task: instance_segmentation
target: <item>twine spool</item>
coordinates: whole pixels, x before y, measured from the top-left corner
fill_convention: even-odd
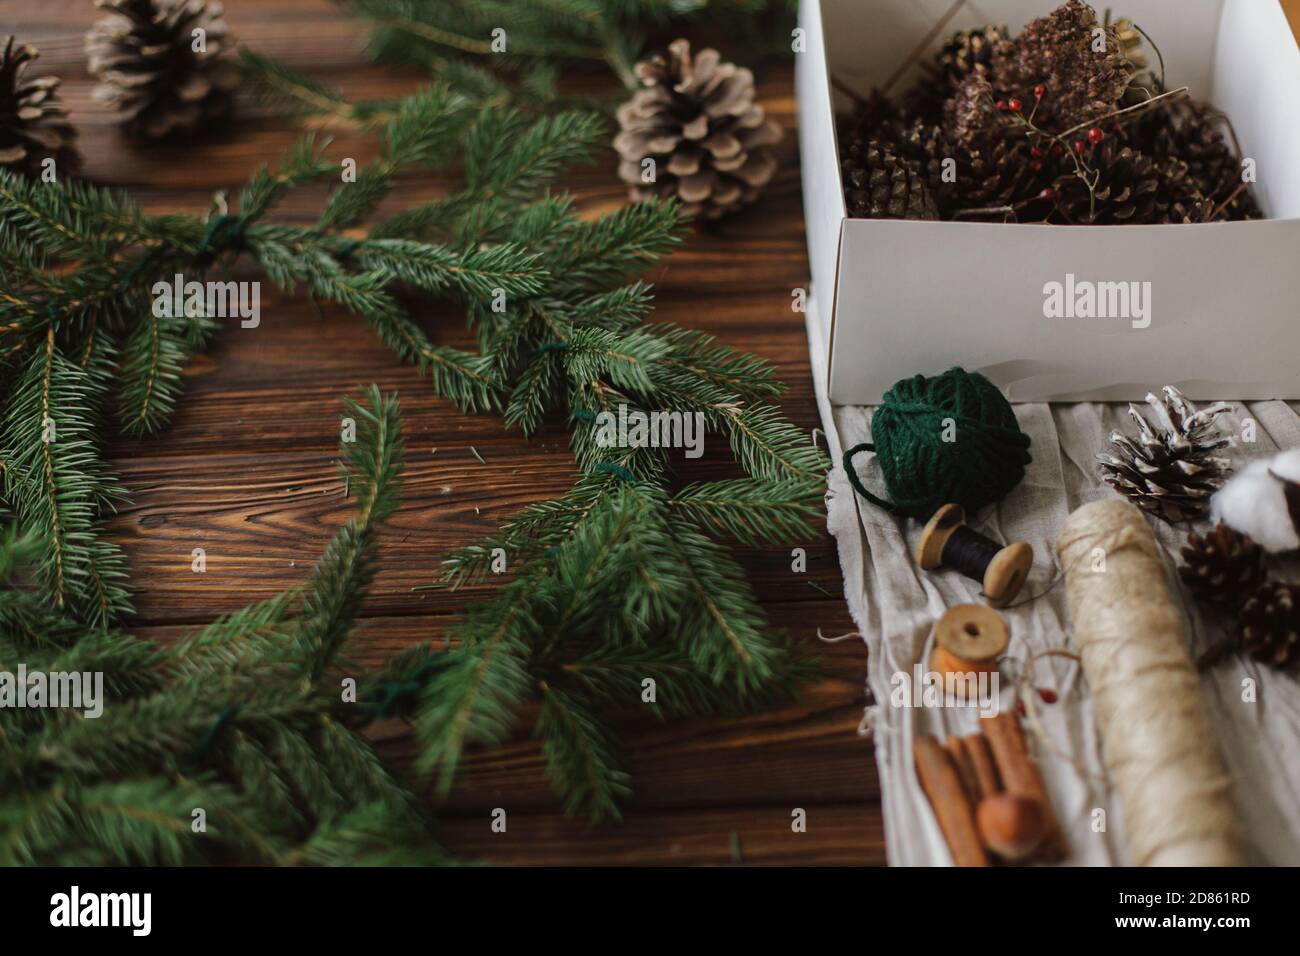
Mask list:
[[[964,511],[958,504],[944,504],[927,523],[917,544],[915,558],[921,568],[928,571],[946,566],[981,584],[984,596],[990,607],[1003,608],[1016,597],[1028,576],[1033,560],[1033,549],[1028,543],[1020,542],[1004,546],[966,527]]]
[[[995,611],[982,605],[957,605],[947,610],[936,625],[934,646],[929,661],[929,668],[933,673],[958,675],[998,672],[998,661],[1007,650],[1010,636],[1006,621]]]
[[[1080,508],[1068,518],[1057,541],[1073,620],[1073,638],[1094,698],[1105,764],[1121,800],[1132,861],[1142,866],[1226,866],[1243,864],[1242,838],[1231,796],[1232,785],[1216,747],[1214,734],[1204,712],[1198,676],[1186,647],[1183,620],[1168,590],[1163,560],[1153,534],[1138,509],[1123,501],[1099,501]]]

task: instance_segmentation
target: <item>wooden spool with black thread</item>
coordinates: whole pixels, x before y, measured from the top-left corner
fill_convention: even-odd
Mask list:
[[[935,643],[929,659],[929,671],[940,674],[994,673],[998,671],[998,661],[1006,653],[1010,637],[1008,626],[1000,614],[985,605],[968,604],[955,606],[947,610],[935,627]]]
[[[919,566],[928,571],[943,567],[951,567],[971,579],[981,583],[985,600],[993,608],[1005,607],[1016,597],[1027,578],[1033,562],[1033,549],[1027,542],[1017,542],[1005,547],[966,527],[964,510],[957,504],[946,504],[936,511],[927,524],[917,545],[915,556]]]

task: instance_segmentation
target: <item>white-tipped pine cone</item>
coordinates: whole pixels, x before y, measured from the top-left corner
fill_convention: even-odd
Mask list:
[[[771,147],[782,138],[782,130],[755,101],[754,77],[749,70],[723,61],[716,50],[704,49],[692,58],[689,41],[680,38],[669,45],[667,56],[658,55],[637,65],[636,72],[644,87],[617,110],[621,130],[613,143],[621,159],[619,173],[635,202],[660,197],[677,197],[690,214],[714,220],[754,202],[779,166]]]

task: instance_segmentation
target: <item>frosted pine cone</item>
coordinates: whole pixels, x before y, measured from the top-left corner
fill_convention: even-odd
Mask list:
[[[635,202],[660,197],[677,197],[687,213],[714,220],[754,202],[779,166],[771,147],[783,137],[779,125],[766,118],[763,107],[755,102],[754,78],[749,70],[722,61],[717,50],[705,49],[692,58],[689,41],[680,38],[669,45],[667,56],[656,56],[637,65],[636,72],[644,87],[617,110],[621,131],[613,142],[621,159],[619,173]]]

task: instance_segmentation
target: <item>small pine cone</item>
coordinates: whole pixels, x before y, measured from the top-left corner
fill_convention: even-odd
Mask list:
[[[1190,534],[1181,552],[1184,563],[1179,566],[1179,574],[1189,591],[1198,599],[1235,609],[1241,606],[1264,582],[1266,575],[1264,551],[1259,544],[1224,523],[1220,523],[1204,537],[1194,533]]]
[[[939,218],[938,208],[926,182],[926,175],[918,163],[899,154],[894,146],[880,140],[872,139],[862,143],[851,143],[843,167],[847,206],[851,217],[865,219],[894,219],[935,220]]]
[[[620,158],[619,175],[629,186],[633,201],[644,201],[657,197],[677,197],[687,213],[714,220],[754,202],[777,170],[778,162],[771,147],[783,138],[779,125],[766,117],[762,106],[755,102],[754,78],[750,71],[722,61],[716,49],[704,49],[692,57],[689,41],[680,38],[669,45],[666,56],[658,55],[637,65],[636,72],[644,87],[617,110],[621,131],[613,141]],[[645,182],[644,160],[653,159],[652,181]]]
[[[1058,133],[1115,111],[1129,87],[1134,70],[1114,29],[1101,26],[1093,9],[1079,0],[1069,0],[1049,15],[1030,22],[1015,40],[1001,43],[996,47],[990,69],[1000,98],[1017,97],[1028,103],[1034,103],[1033,89],[1041,83],[1047,91],[1035,118],[1039,126]],[[1105,47],[1098,51],[1094,31],[1099,28],[1106,31]]]
[[[1211,495],[1223,485],[1231,469],[1230,461],[1213,453],[1233,444],[1233,439],[1220,431],[1216,420],[1231,407],[1221,402],[1199,410],[1174,387],[1166,385],[1163,398],[1147,395],[1150,420],[1132,404],[1128,412],[1138,426],[1140,434],[1134,439],[1113,431],[1109,437],[1116,452],[1097,454],[1103,482],[1141,508],[1173,524],[1206,513]]]
[[[37,175],[46,159],[53,158],[59,167],[74,169],[80,160],[74,145],[76,131],[66,119],[67,108],[58,97],[57,90],[61,80],[52,76],[24,78],[28,65],[39,57],[37,50],[29,45],[15,46],[15,37],[8,36],[0,57],[0,166],[29,175]]]
[[[93,98],[120,114],[122,123],[130,134],[148,137],[161,137],[176,132],[191,132],[205,122],[228,115],[240,77],[238,69],[223,56],[227,44],[222,5],[214,0],[95,0],[98,6],[112,12],[94,23],[85,40],[90,72],[100,81]]]
[[[941,48],[936,57],[936,65],[948,78],[954,89],[971,73],[987,74],[991,66],[995,50],[1012,37],[1007,26],[990,26],[954,33]]]
[[[992,87],[987,77],[980,73],[972,73],[965,78],[945,105],[943,130],[947,140],[967,150],[975,148],[981,142],[987,139],[992,129],[1000,125]]]
[[[1149,224],[1157,221],[1157,195],[1161,186],[1160,172],[1150,158],[1115,139],[1109,139],[1096,149],[1089,160],[1096,183],[1090,191],[1088,182],[1073,167],[1058,179],[1055,185],[1058,195],[1057,208],[1067,223],[1095,225],[1120,224]]]
[[[1290,669],[1300,662],[1300,585],[1271,582],[1261,586],[1242,606],[1238,613],[1237,643],[1241,650],[1262,662],[1281,669]]]
[[[1147,59],[1141,48],[1144,40],[1141,32],[1130,18],[1122,18],[1113,22],[1110,21],[1110,10],[1106,13],[1106,28],[1112,32],[1119,44],[1121,50],[1134,69],[1140,71],[1147,67]]]

